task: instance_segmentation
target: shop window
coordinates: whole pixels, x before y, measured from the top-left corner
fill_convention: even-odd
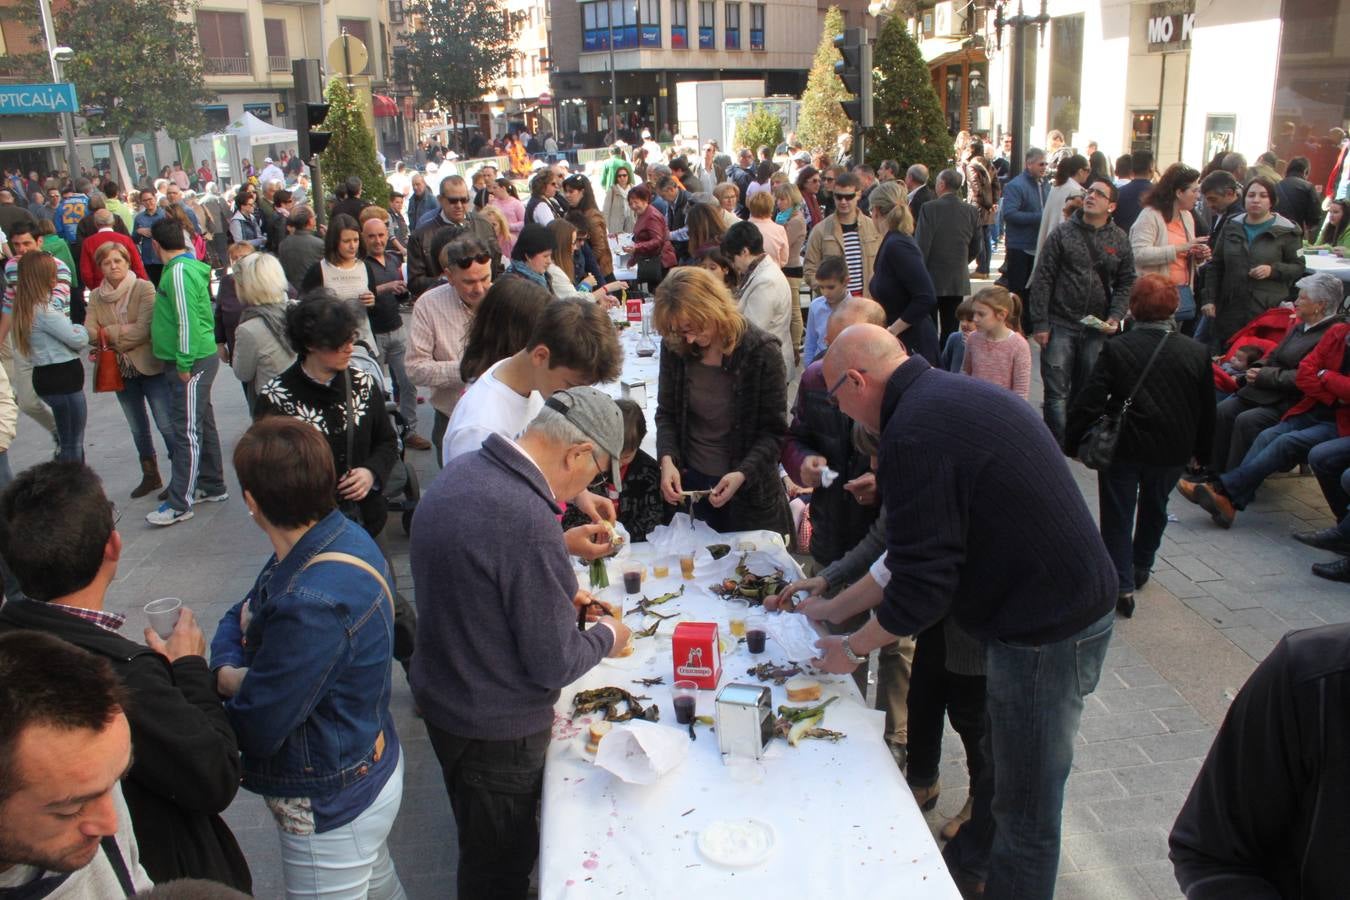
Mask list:
[[[672,23],[671,28],[671,48],[676,49],[688,49],[689,45],[688,37],[688,0],[671,0]]]
[[[737,2],[726,3],[726,24],[724,41],[726,50],[737,50],[741,48],[741,4]]]
[[[1130,151],[1148,151],[1156,155],[1156,138],[1157,110],[1136,110],[1131,113],[1131,138]]]
[[[1270,146],[1284,161],[1300,155],[1309,161],[1309,179],[1314,185],[1325,186],[1340,153],[1339,135],[1331,129],[1343,129],[1350,116],[1350,43],[1334,39],[1350,25],[1350,0],[1285,0],[1272,117],[1270,124]],[[1334,193],[1344,188],[1332,186]]]
[[[605,51],[609,49],[609,4],[605,2],[589,2],[581,5],[583,21],[583,52]]]
[[[1084,39],[1084,15],[1078,14],[1053,18],[1051,29],[1052,34],[1050,76],[1050,94],[1049,127],[1062,132],[1066,142],[1072,143],[1074,133],[1079,129],[1081,102],[1081,75]]]
[[[750,8],[751,21],[750,26],[750,50],[761,51],[765,49],[765,26],[766,8],[764,3],[751,3]]]

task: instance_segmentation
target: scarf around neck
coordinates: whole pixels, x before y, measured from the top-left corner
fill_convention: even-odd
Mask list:
[[[125,325],[130,296],[138,279],[134,273],[129,271],[119,286],[114,288],[106,278],[94,292],[95,299],[99,302],[113,304],[114,311],[119,325]]]

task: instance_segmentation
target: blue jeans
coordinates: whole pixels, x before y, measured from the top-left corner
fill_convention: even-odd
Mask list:
[[[1254,499],[1256,491],[1267,477],[1289,469],[1307,460],[1310,452],[1317,445],[1336,438],[1338,433],[1335,421],[1322,421],[1309,414],[1303,414],[1280,422],[1262,431],[1247,453],[1240,466],[1219,477],[1225,492],[1236,508],[1242,509]]]
[[[154,375],[142,375],[124,380],[125,387],[117,393],[117,398],[129,426],[138,455],[143,460],[152,460],[156,458],[155,448],[150,430],[150,416],[153,416],[155,426],[164,442],[168,456],[173,457],[173,428],[171,395],[165,372]],[[145,411],[148,403],[150,415]]]
[[[1074,742],[1086,695],[1095,691],[1112,631],[1114,610],[1079,632],[1057,642],[1035,646],[991,640],[986,643],[986,679],[988,723],[986,765],[972,792],[975,803],[972,818],[942,852],[949,865],[986,880],[986,899],[1032,898],[1047,900],[1053,897],[1060,850],[1064,786],[1073,762]]]
[[[1166,526],[1168,497],[1183,472],[1182,466],[1161,466],[1116,462],[1109,468],[1098,473],[1100,533],[1117,571],[1119,595],[1131,594],[1134,590],[1134,569],[1151,569]]]
[[[413,384],[406,371],[405,363],[408,335],[406,326],[402,326],[395,331],[375,335],[383,361],[387,364],[396,390],[400,414],[411,430],[415,431],[417,423],[417,386]]]
[[[84,462],[83,440],[87,416],[87,405],[84,391],[80,390],[72,393],[39,395],[41,400],[51,408],[57,429],[58,449],[57,460],[79,462]]]
[[[1052,323],[1048,343],[1041,353],[1040,364],[1044,392],[1043,417],[1061,447],[1064,442],[1067,410],[1087,383],[1098,358],[1104,338],[1101,332],[1094,329],[1074,330]]]
[[[976,272],[987,274],[990,270],[992,252],[991,229],[990,225],[980,225],[979,230],[981,235],[979,248],[976,258]]]
[[[1318,481],[1332,514],[1338,521],[1338,529],[1350,540],[1350,437],[1342,437],[1320,443],[1309,452],[1308,463]]]

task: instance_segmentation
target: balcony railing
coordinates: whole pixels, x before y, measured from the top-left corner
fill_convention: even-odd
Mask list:
[[[248,57],[204,57],[203,62],[205,75],[251,75]]]
[[[286,55],[268,55],[269,72],[287,72],[291,71],[290,58]]]

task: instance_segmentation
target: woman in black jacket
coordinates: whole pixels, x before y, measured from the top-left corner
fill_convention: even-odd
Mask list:
[[[656,291],[653,323],[663,337],[656,418],[662,494],[667,503],[679,505],[682,490],[711,491],[699,504],[695,514],[719,532],[765,529],[782,535],[792,529],[785,491],[778,477],[778,461],[786,434],[786,371],[778,341],[745,319],[722,282],[703,268],[683,267],[672,270]]]
[[[1145,275],[1137,280],[1131,292],[1129,306],[1136,325],[1121,336],[1105,342],[1088,383],[1070,409],[1066,429],[1066,454],[1074,456],[1092,425],[1107,411],[1117,412],[1138,384],[1129,412],[1125,414],[1113,464],[1098,473],[1101,535],[1118,571],[1118,612],[1128,618],[1134,613],[1134,590],[1146,584],[1167,522],[1167,499],[1191,457],[1205,463],[1211,446],[1215,412],[1212,369],[1206,347],[1175,331],[1171,319],[1180,301],[1175,287],[1162,275]],[[1162,347],[1142,383],[1139,378],[1162,341]]]
[[[310,292],[286,312],[286,333],[298,359],[290,368],[260,388],[254,418],[275,414],[296,417],[317,427],[329,441],[336,467],[338,506],[350,518],[360,522],[371,536],[378,537],[387,519],[387,503],[381,491],[398,456],[397,436],[385,407],[385,399],[369,374],[348,365],[359,326],[356,311],[325,288]]]
[[[903,191],[895,181],[879,184],[872,190],[869,202],[873,221],[884,236],[875,260],[869,290],[871,296],[885,308],[890,331],[898,336],[911,355],[923,356],[933,367],[938,365],[939,337],[934,321],[937,298],[932,278],[925,265],[922,252],[912,236],[914,223]]]

